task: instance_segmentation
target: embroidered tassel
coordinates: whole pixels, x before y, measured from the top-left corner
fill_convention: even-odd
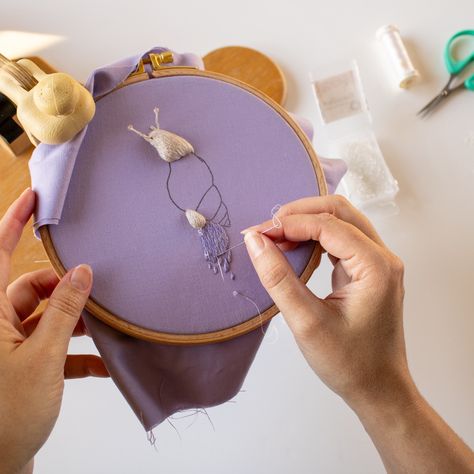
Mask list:
[[[207,222],[205,226],[198,230],[205,259],[208,263],[209,269],[213,271],[214,274],[221,273],[221,274],[230,272],[231,255],[231,251],[229,251],[229,238],[224,227],[219,224],[212,222]],[[231,272],[231,279],[235,279]]]
[[[221,274],[230,272],[231,254],[229,250],[229,238],[223,226],[214,222],[208,222],[204,216],[195,210],[188,209],[185,213],[189,223],[193,228],[198,230],[205,259],[208,263],[208,268],[212,270],[215,275],[220,271]],[[230,277],[234,279],[232,272]]]

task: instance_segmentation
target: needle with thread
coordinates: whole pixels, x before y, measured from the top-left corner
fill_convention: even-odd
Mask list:
[[[261,234],[264,234],[276,228],[281,228],[282,224],[281,221],[276,214],[282,206],[278,204],[271,209],[273,226],[261,232]],[[241,242],[229,248],[224,252],[216,256],[218,257],[228,252],[229,251],[242,245],[246,242],[244,241]]]

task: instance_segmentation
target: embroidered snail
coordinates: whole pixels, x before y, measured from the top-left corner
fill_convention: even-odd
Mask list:
[[[184,138],[176,134],[160,128],[159,123],[159,109],[155,107],[155,125],[150,126],[150,132],[146,134],[135,129],[132,124],[127,127],[154,147],[159,157],[164,161],[168,163],[169,169],[166,185],[169,198],[173,205],[184,214],[190,226],[198,231],[205,259],[208,263],[208,267],[216,274],[220,272],[222,276],[230,271],[230,279],[236,278],[230,270],[231,254],[229,248],[230,242],[225,228],[231,226],[228,209],[217,186],[215,185],[213,173],[205,160],[196,154],[192,145]],[[190,198],[186,195],[180,199],[179,195],[182,190],[182,186],[174,185],[173,172],[177,173],[176,162],[184,157],[188,160],[193,160],[192,165],[196,167],[195,172],[201,176],[208,176],[209,180],[194,209],[187,208],[185,203]],[[206,204],[212,204],[207,207],[214,207],[214,212],[208,219],[198,210]]]
[[[154,110],[155,116],[155,126],[151,126],[149,134],[147,135],[135,129],[133,125],[129,125],[128,129],[134,132],[153,146],[164,161],[171,163],[189,154],[194,152],[192,145],[185,139],[171,132],[160,129],[159,122],[159,109],[157,106]]]

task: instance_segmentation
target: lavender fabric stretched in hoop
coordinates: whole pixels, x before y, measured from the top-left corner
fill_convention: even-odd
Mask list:
[[[149,430],[176,411],[181,409],[212,406],[226,401],[238,392],[261,341],[264,331],[258,330],[228,342],[198,346],[167,346],[138,340],[116,331],[85,312],[83,317],[113,379],[126,398],[145,428]],[[55,225],[51,227],[53,239],[59,247],[67,248],[68,242],[67,235],[68,229],[74,229],[70,218],[80,211],[75,202],[71,202],[66,199],[73,171],[78,174],[87,173],[88,142],[85,130],[70,142],[59,146],[40,145],[35,151],[30,161],[33,189],[38,193],[38,206],[35,217],[35,229],[46,224],[59,224],[66,204],[65,220],[58,229],[65,229],[65,233],[58,232]],[[142,54],[96,70],[88,80],[86,86],[96,97],[112,90],[131,73]],[[344,164],[338,160],[321,160],[331,193],[345,170]],[[188,64],[201,67],[200,59],[192,55],[175,55],[176,64]],[[95,282],[93,291],[103,292],[108,278],[101,278],[101,268],[98,262]],[[256,285],[255,275],[244,274],[243,269],[237,277]],[[299,122],[309,136],[313,133],[308,122]],[[241,314],[236,311],[232,317],[245,319],[246,313]],[[75,263],[63,255],[67,267]],[[97,113],[108,104],[103,98]],[[137,310],[136,318],[146,317],[141,310]],[[210,321],[199,321],[195,324],[210,324],[213,320],[211,316]],[[117,157],[117,163],[127,165],[127,161]],[[300,255],[298,262],[300,269],[305,259]],[[75,167],[76,156],[82,153],[81,158]],[[151,51],[161,52],[164,48],[155,48]],[[121,90],[132,91],[133,85]],[[179,324],[178,319],[166,324]],[[144,160],[140,166],[150,166]],[[144,145],[132,142],[134,147]],[[106,124],[104,129],[113,132]],[[123,146],[128,147],[130,142],[126,141]],[[127,96],[120,95],[125,102]],[[193,142],[200,144],[197,137]],[[121,105],[127,109],[127,102]],[[215,278],[206,274],[205,278]],[[106,172],[108,168],[99,168]],[[164,117],[170,116],[171,110]]]
[[[34,219],[34,229],[37,236],[37,229],[43,225],[58,224],[60,220],[63,207],[76,158],[78,152],[87,130],[87,125],[78,135],[68,142],[60,145],[52,145],[40,144],[35,150],[29,162],[29,166],[33,188],[39,197]],[[92,94],[94,98],[101,96],[111,91],[134,71],[139,60],[147,54],[153,52],[158,53],[169,50],[167,48],[155,47],[148,51],[138,55],[126,58],[106,66],[94,70],[86,82],[85,86]],[[188,53],[183,54],[173,53],[174,60],[172,65],[179,66],[184,65],[203,69],[203,62],[199,56]]]

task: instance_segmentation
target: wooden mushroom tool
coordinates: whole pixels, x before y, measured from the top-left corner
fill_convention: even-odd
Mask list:
[[[33,62],[27,59],[22,59],[10,63],[10,70],[18,65],[22,68],[23,73],[30,74],[36,84],[29,90],[20,84],[14,74],[9,73],[9,68],[0,68],[0,91],[17,105],[17,117],[22,126],[33,144],[37,146],[40,142],[48,144],[60,144],[72,139],[93,118],[95,111],[95,103],[91,95],[81,84],[68,74],[58,72],[49,74],[45,72]]]

